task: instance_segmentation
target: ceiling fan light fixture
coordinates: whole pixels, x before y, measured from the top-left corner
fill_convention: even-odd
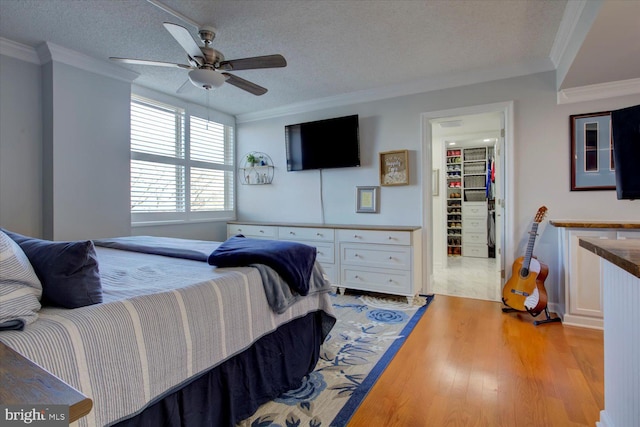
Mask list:
[[[226,81],[226,77],[222,74],[216,71],[207,69],[197,69],[189,72],[188,75],[191,82],[196,86],[201,88],[210,89],[219,87]]]

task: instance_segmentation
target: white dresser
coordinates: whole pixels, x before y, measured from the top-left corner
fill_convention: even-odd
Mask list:
[[[487,202],[468,202],[464,201],[462,209],[462,228],[463,232],[462,245],[462,256],[488,258],[488,217]]]
[[[341,289],[354,289],[406,296],[410,300],[422,291],[422,244],[420,227],[335,225],[261,223],[249,222],[229,222],[227,226],[228,236],[241,234],[247,237],[295,241],[312,246],[317,247],[317,259],[327,274],[332,284]]]

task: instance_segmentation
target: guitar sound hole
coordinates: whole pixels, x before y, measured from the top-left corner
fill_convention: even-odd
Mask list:
[[[526,268],[524,268],[520,270],[520,276],[524,278],[525,277],[527,277],[529,273],[529,270]]]

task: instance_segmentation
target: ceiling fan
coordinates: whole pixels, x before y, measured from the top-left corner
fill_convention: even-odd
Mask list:
[[[189,79],[195,86],[209,90],[221,86],[225,82],[258,96],[265,94],[267,89],[254,83],[227,72],[233,71],[253,69],[286,67],[287,63],[284,57],[278,54],[229,60],[225,60],[222,53],[210,46],[216,34],[216,29],[211,26],[204,26],[199,28],[199,34],[204,46],[199,46],[185,27],[172,23],[166,22],[162,24],[186,52],[189,65],[185,64],[137,59],[110,57],[111,60],[129,64],[158,66],[190,70],[188,74]]]

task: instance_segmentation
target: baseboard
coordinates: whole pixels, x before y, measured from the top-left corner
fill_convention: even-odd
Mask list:
[[[581,327],[593,329],[603,330],[603,319],[594,318],[582,316],[578,316],[569,314],[565,314],[563,320],[564,325]]]

